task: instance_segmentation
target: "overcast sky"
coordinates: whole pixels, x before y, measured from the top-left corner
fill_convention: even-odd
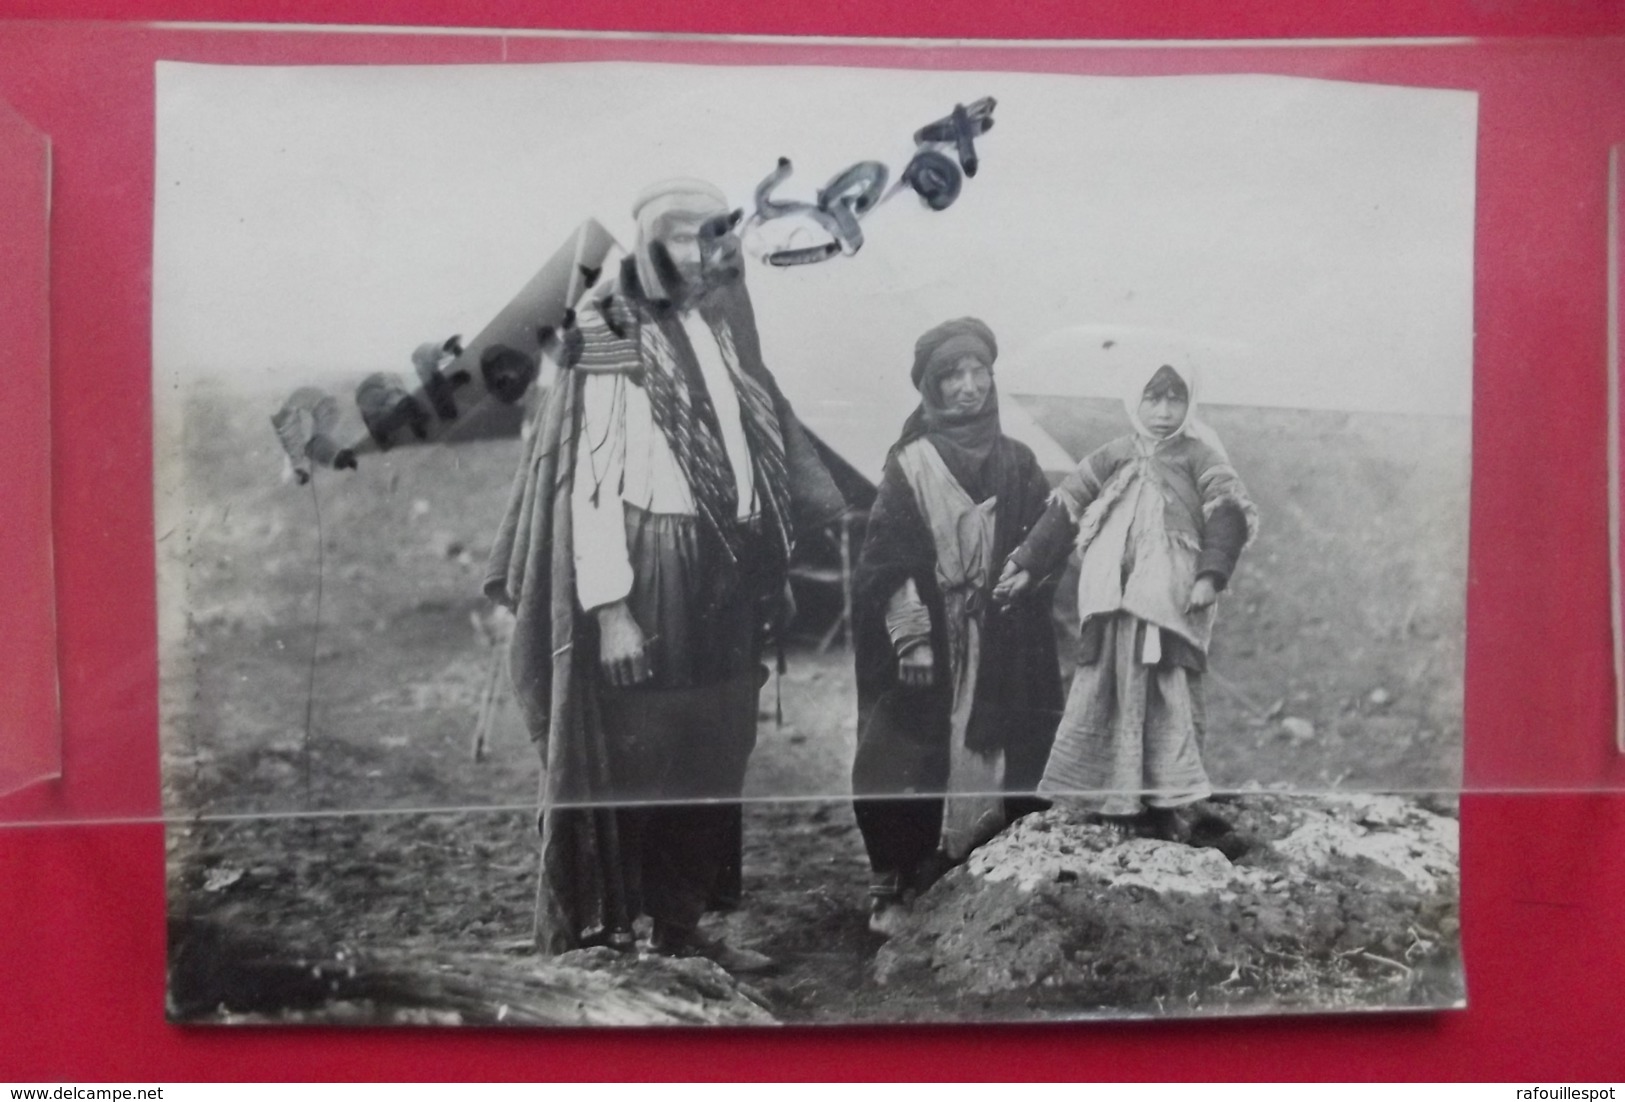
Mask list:
[[[159,65],[154,360],[160,378],[215,373],[292,388],[342,373],[405,369],[418,342],[479,331],[586,216],[626,240],[630,200],[646,183],[675,173],[711,178],[741,206],[781,154],[797,162],[785,194],[807,198],[836,171],[862,158],[904,165],[916,127],[984,94],[998,97],[995,129],[981,141],[982,169],[949,212],[931,213],[905,193],[866,220],[867,244],[857,256],[788,271],[753,265],[749,275],[769,362],[809,421],[827,426],[848,409],[899,417],[914,401],[907,377],[915,337],[938,320],[971,313],[986,319],[1001,339],[1000,384],[1005,391],[1090,394],[1108,390],[1099,359],[1169,346],[1193,351],[1213,402],[1467,415],[1470,410],[1476,97],[1469,93],[1249,75],[1139,78],[801,68],[719,68],[616,63],[434,67],[235,67]]]

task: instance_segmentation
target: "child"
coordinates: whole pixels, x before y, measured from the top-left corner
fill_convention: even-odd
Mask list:
[[[1046,794],[1085,794],[1102,816],[1137,816],[1144,798],[1146,821],[1160,837],[1184,837],[1186,828],[1176,810],[1212,794],[1200,753],[1203,724],[1201,682],[1218,598],[1256,529],[1255,509],[1217,437],[1197,419],[1193,372],[1163,365],[1133,378],[1123,401],[1134,431],[1099,448],[1057,487],[1040,522],[1009,557],[993,596],[1003,604],[1064,564],[1073,543],[1080,551],[1078,668],[1039,790]]]

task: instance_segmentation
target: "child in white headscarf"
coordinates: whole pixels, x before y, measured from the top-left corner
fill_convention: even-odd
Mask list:
[[[1103,816],[1135,816],[1144,811],[1156,834],[1180,838],[1182,825],[1176,810],[1212,794],[1201,756],[1203,717],[1201,686],[1217,600],[1256,529],[1256,512],[1219,439],[1197,416],[1195,372],[1163,363],[1131,374],[1123,398],[1132,431],[1088,455],[1054,492],[1045,515],[1005,564],[994,599],[1005,602],[1064,564],[1073,545],[1080,551],[1078,668],[1039,790],[1046,795],[1078,796]]]

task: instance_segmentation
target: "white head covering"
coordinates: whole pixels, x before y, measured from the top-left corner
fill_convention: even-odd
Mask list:
[[[653,184],[640,193],[634,202],[632,212],[637,224],[637,239],[635,261],[639,278],[646,294],[658,298],[664,285],[648,248],[654,237],[654,227],[660,217],[675,211],[705,217],[728,211],[726,196],[717,187],[704,181],[690,178],[672,178]]]
[[[1146,388],[1156,373],[1166,366],[1175,372],[1186,385],[1187,405],[1185,417],[1181,424],[1161,440],[1171,440],[1183,435],[1205,442],[1228,461],[1228,457],[1220,438],[1198,415],[1198,398],[1201,388],[1200,371],[1184,357],[1174,357],[1137,365],[1122,372],[1120,393],[1126,413],[1137,435],[1148,440],[1159,439],[1146,428],[1139,416],[1139,407]]]
[[[721,190],[706,181],[690,178],[672,178],[655,183],[642,191],[634,202],[632,212],[641,229],[662,214],[677,210],[703,215],[721,213],[727,210],[727,199]]]

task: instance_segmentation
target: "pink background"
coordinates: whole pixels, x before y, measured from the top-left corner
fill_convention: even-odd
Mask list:
[[[1463,801],[1464,931],[1471,1009],[1454,1014],[1049,1028],[565,1034],[176,1029],[163,1023],[163,843],[155,824],[0,829],[0,1079],[407,1078],[949,1076],[1617,1079],[1625,1075],[1617,978],[1625,974],[1625,798],[1617,795],[1473,795]],[[1482,787],[1617,788],[1625,777],[1615,754],[1606,527],[1605,292],[1607,146],[1625,139],[1625,40],[1343,49],[1004,51],[982,57],[901,51],[863,54],[863,63],[1126,73],[1257,71],[1481,91],[1476,309],[1475,455],[1467,711],[1469,784]],[[54,494],[66,782],[0,804],[0,818],[150,815],[158,802],[149,375],[153,61],[159,58],[257,63],[484,62],[502,59],[501,41],[470,37],[251,34],[0,24],[0,96],[57,142],[52,268]],[[570,1],[546,11],[552,25],[829,34],[1136,36],[1621,32],[1625,14],[1595,5],[1306,5],[1222,19],[1192,4],[1107,6],[1064,19],[1057,4],[993,16],[969,1],[852,9],[830,1],[751,16],[717,6],[666,2],[623,9]],[[454,13],[404,1],[385,8],[352,0],[320,8],[320,18],[520,25],[541,17],[520,3],[468,4]],[[677,57],[662,44],[512,39],[507,60]],[[38,14],[209,19],[222,13],[206,2],[125,4],[28,4]],[[849,49],[688,45],[682,60],[853,62]],[[237,6],[236,18],[318,18],[317,6],[291,2]],[[13,524],[35,482],[6,479],[6,519]],[[30,647],[23,633],[7,633],[11,653]]]

